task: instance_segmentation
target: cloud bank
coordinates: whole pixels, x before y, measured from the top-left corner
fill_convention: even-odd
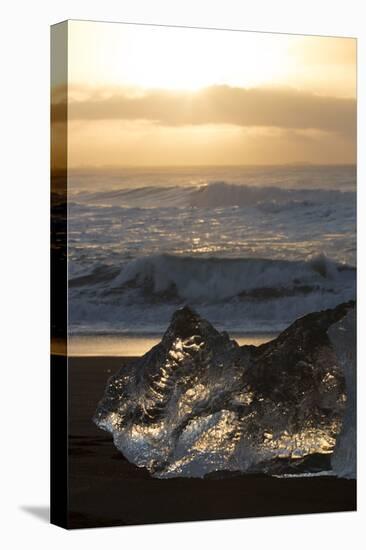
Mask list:
[[[104,90],[94,92],[79,99],[69,100],[68,112],[69,120],[89,121],[106,120],[146,120],[162,126],[188,126],[228,124],[245,127],[274,127],[292,130],[305,130],[314,129],[323,131],[340,133],[346,137],[354,137],[356,130],[356,101],[351,98],[326,97],[289,88],[255,88],[247,89],[222,85],[216,85],[194,92],[152,90],[131,94],[129,90],[115,89],[107,94]],[[56,122],[62,118],[62,104],[55,101],[52,107],[52,119]]]

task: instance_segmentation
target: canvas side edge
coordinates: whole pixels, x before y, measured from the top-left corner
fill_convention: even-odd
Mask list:
[[[68,369],[67,342],[67,176],[67,103],[68,81],[68,23],[64,22],[51,27],[51,155],[51,258],[51,354],[50,367],[51,401],[50,438],[51,444],[50,522],[64,528],[68,527]]]

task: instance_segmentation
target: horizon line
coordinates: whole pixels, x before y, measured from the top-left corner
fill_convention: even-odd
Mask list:
[[[190,164],[146,164],[142,165],[138,164],[126,164],[116,165],[112,164],[98,165],[82,165],[67,167],[66,170],[69,171],[88,170],[93,169],[97,170],[110,169],[139,169],[152,168],[157,169],[172,168],[236,168],[259,167],[296,167],[307,166],[305,167],[338,166],[357,167],[357,162],[336,162],[332,163],[320,162],[298,161],[283,163],[263,163],[231,164],[208,164],[204,163]],[[55,168],[51,170],[54,172],[65,171],[65,168]]]

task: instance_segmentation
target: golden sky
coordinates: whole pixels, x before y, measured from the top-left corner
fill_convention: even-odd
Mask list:
[[[262,33],[222,31],[71,21],[68,25],[68,131],[68,158],[70,167],[114,165],[274,164],[295,162],[336,163],[355,162],[356,148],[356,40],[349,38],[315,37]],[[59,120],[57,103],[53,108],[53,121]]]

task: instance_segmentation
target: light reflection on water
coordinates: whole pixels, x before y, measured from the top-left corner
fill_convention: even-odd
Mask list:
[[[118,334],[112,335],[75,335],[69,336],[68,347],[68,354],[72,356],[117,356],[126,357],[141,356],[161,341],[162,335],[136,335],[130,336]],[[260,333],[256,334],[249,334],[229,335],[241,345],[259,345],[275,338],[278,335],[274,333]]]

